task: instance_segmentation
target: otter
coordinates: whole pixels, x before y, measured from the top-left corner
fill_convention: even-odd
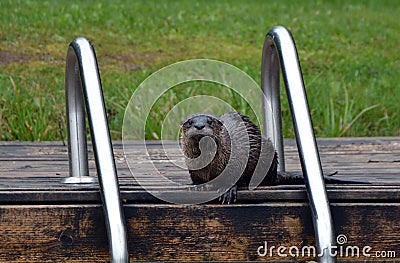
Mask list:
[[[227,166],[231,157],[232,159],[232,165],[237,165],[238,159],[247,158],[241,167],[234,167],[235,170],[243,172],[230,189],[222,195],[220,199],[222,203],[229,203],[236,202],[237,191],[237,187],[248,187],[255,172],[258,164],[259,166],[258,171],[263,171],[259,185],[274,185],[282,183],[282,176],[278,176],[277,167],[278,163],[277,154],[270,139],[262,135],[259,127],[252,122],[249,117],[236,112],[229,112],[218,117],[211,114],[201,113],[190,115],[181,123],[182,131],[182,149],[184,154],[187,158],[186,161],[193,184],[197,185],[211,181],[221,174]],[[192,161],[204,154],[211,153],[206,148],[212,149],[214,141],[216,149],[214,156],[205,160],[199,160],[205,164],[198,167],[193,167]],[[201,146],[202,138],[211,138],[213,141],[205,142],[203,152]],[[296,178],[292,178],[292,183],[299,180]],[[237,146],[235,148],[232,141],[235,141]],[[247,150],[244,145],[248,144]]]
[[[278,160],[276,151],[270,139],[262,135],[258,126],[251,121],[249,117],[237,112],[228,112],[218,117],[214,115],[206,113],[199,113],[190,115],[181,122],[182,133],[181,140],[182,150],[186,158],[186,162],[193,184],[198,185],[206,183],[218,177],[227,167],[231,166],[231,173],[239,173],[235,179],[232,179],[232,186],[225,192],[221,195],[220,200],[223,204],[236,202],[238,187],[248,187],[252,184],[261,185],[300,184],[304,183],[304,179],[301,174],[278,172],[277,170]],[[337,179],[325,178],[327,182],[352,183],[360,183],[358,182]]]

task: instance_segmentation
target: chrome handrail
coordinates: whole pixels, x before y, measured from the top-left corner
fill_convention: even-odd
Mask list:
[[[82,37],[78,37],[71,42],[67,53],[66,74],[66,90],[68,129],[68,145],[69,155],[70,177],[64,179],[62,183],[93,183],[95,178],[89,177],[88,166],[84,103],[87,112],[97,171],[100,186],[108,236],[109,240],[110,256],[111,262],[129,262],[129,256],[127,246],[126,230],[119,192],[117,173],[114,158],[106,114],[100,77],[94,49],[88,40]]]
[[[336,262],[336,258],[331,251],[335,247],[334,229],[324,182],[323,174],[318,150],[315,138],[306,95],[303,78],[293,37],[287,29],[281,26],[276,26],[271,29],[266,36],[263,49],[261,77],[262,87],[268,101],[263,101],[264,109],[264,130],[274,143],[278,153],[279,159],[278,171],[285,171],[284,160],[283,141],[281,119],[279,81],[279,63],[281,67],[292,118],[298,150],[312,212],[319,262],[331,263]],[[270,104],[272,108],[272,112],[269,108]]]

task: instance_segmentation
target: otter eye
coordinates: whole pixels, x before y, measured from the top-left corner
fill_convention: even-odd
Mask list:
[[[208,119],[207,122],[208,125],[212,126],[214,123],[215,122],[211,119]]]
[[[191,119],[187,121],[188,126],[189,125],[192,125],[193,124],[193,120]]]

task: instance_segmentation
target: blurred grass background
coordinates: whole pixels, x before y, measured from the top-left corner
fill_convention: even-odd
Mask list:
[[[315,130],[317,137],[356,136],[400,136],[400,48],[399,27],[400,2],[396,0],[324,1],[165,1],[29,1],[0,0],[0,140],[63,140],[66,134],[64,81],[65,71],[65,59],[68,45],[76,36],[84,36],[91,40],[95,48],[100,68],[112,139],[121,139],[121,129],[124,111],[131,95],[138,85],[153,72],[169,64],[186,59],[205,58],[220,60],[237,66],[260,83],[261,52],[265,34],[273,25],[282,25],[291,30],[297,45]],[[172,106],[188,94],[195,95],[201,94],[218,95],[218,89],[211,86],[204,89],[194,87],[180,93],[182,89],[171,90],[150,115],[148,139],[159,138],[160,126],[165,115]],[[285,137],[293,137],[293,132],[284,90],[282,91],[284,133]],[[237,110],[246,111],[241,101],[228,95],[221,96],[230,101]]]

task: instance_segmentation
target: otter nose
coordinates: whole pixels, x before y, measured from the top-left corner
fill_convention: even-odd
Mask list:
[[[198,129],[199,130],[203,129],[205,127],[205,123],[201,122],[196,122],[198,123],[194,123],[194,127]]]

